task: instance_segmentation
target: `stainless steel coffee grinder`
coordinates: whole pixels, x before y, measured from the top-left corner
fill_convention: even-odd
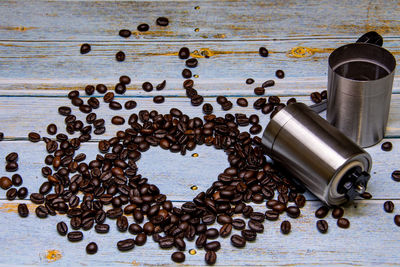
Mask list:
[[[294,177],[302,182],[311,192],[328,205],[338,205],[352,200],[358,195],[365,191],[369,179],[372,162],[371,156],[362,148],[376,144],[383,138],[388,118],[394,73],[396,63],[392,54],[382,47],[383,41],[381,36],[375,32],[369,32],[362,36],[356,43],[343,46],[335,50],[329,57],[328,82],[328,96],[327,103],[323,103],[309,107],[302,103],[290,104],[272,117],[263,134],[262,142],[267,151],[267,155],[291,173]],[[327,121],[316,114],[327,107]]]

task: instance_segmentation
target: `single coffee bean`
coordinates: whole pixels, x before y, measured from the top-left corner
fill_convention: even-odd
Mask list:
[[[115,86],[114,90],[116,94],[124,94],[126,91],[126,87],[124,83],[117,83]]]
[[[341,228],[349,228],[350,224],[349,220],[345,218],[339,218],[337,221],[337,225]]]
[[[392,172],[391,176],[394,181],[399,182],[400,182],[400,170],[396,170]]]
[[[5,158],[7,162],[13,162],[18,160],[18,154],[15,152],[11,152],[13,153],[9,153],[6,157],[7,158]]]
[[[213,251],[207,251],[205,255],[205,262],[209,265],[214,265],[216,263],[217,257],[216,253]]]
[[[279,216],[279,212],[272,210],[267,210],[265,213],[265,218],[270,221],[274,221],[278,220]]]
[[[269,51],[264,47],[260,47],[259,50],[259,55],[262,57],[268,57]]]
[[[217,103],[221,105],[229,101],[228,100],[225,96],[218,96],[216,99]]]
[[[118,116],[114,116],[113,118],[112,116],[111,122],[112,124],[117,125],[123,125],[125,123],[125,119],[122,117]]]
[[[71,114],[71,108],[66,106],[62,106],[58,108],[58,111],[60,115],[67,116]]]
[[[77,242],[82,240],[83,238],[83,233],[80,231],[72,231],[67,234],[67,237],[70,242]]]
[[[89,243],[86,247],[86,250],[87,254],[93,254],[97,253],[98,249],[98,247],[96,243],[94,242]]]
[[[147,235],[143,233],[139,233],[136,237],[135,240],[135,244],[138,246],[142,246],[146,243],[147,239]]]
[[[122,240],[117,243],[117,246],[118,250],[123,251],[128,251],[134,248],[135,244],[135,240],[133,239],[124,239],[126,240]]]
[[[156,86],[156,90],[158,90],[159,91],[164,89],[166,85],[166,80],[165,80]]]
[[[391,201],[386,201],[383,206],[385,211],[385,212],[390,213],[392,213],[394,210],[394,203]]]
[[[171,258],[174,262],[181,263],[185,261],[185,254],[182,252],[174,252],[171,256]]]
[[[394,221],[396,225],[400,227],[400,215],[395,215],[394,217]]]
[[[371,199],[372,198],[372,194],[368,193],[370,192],[365,192],[361,194],[360,193],[360,197],[364,199]]]
[[[281,225],[281,232],[284,234],[289,234],[291,230],[291,225],[289,221],[286,220],[282,222]]]
[[[188,79],[184,81],[183,84],[183,88],[187,90],[190,89],[194,89],[192,88],[194,84],[193,80],[189,79]]]
[[[320,233],[327,233],[328,229],[328,225],[327,221],[323,220],[318,220],[316,224],[317,228]]]
[[[120,51],[116,53],[115,57],[117,61],[121,62],[125,60],[125,53],[121,51]]]
[[[154,230],[154,224],[150,222],[146,222],[143,226],[143,230],[145,234],[149,234],[147,235],[153,234]]]
[[[3,190],[7,190],[8,189],[13,185],[11,179],[7,177],[1,177],[0,180],[0,186]]]
[[[39,218],[45,218],[47,217],[49,213],[48,209],[44,206],[43,205],[39,205],[35,210],[36,216]]]
[[[17,190],[15,188],[11,188],[6,192],[6,196],[7,200],[14,200],[17,196]]]
[[[326,217],[327,213],[328,215],[329,209],[327,206],[321,206],[321,207],[317,209],[315,213],[315,217],[319,218],[323,219],[322,218]]]
[[[321,93],[322,100],[323,99],[327,99],[327,90],[323,90]]]
[[[210,239],[214,239],[219,237],[219,231],[215,228],[209,228],[205,233],[206,237]]]
[[[81,45],[80,49],[80,53],[82,54],[86,54],[90,52],[91,50],[91,46],[89,44],[85,43]]]
[[[266,99],[264,98],[258,98],[253,104],[254,109],[259,110],[265,105],[266,101]]]
[[[125,103],[124,105],[125,109],[130,110],[136,108],[137,104],[136,101],[132,100],[130,100],[126,102]]]
[[[9,172],[14,172],[18,170],[18,164],[15,162],[9,162],[11,163],[7,163],[5,167],[6,171]]]
[[[186,66],[190,68],[194,68],[197,67],[198,63],[198,60],[195,58],[189,58],[191,59],[187,59],[185,63]]]
[[[157,104],[160,104],[164,102],[165,100],[164,96],[160,95],[156,96],[153,97],[153,102]]]
[[[232,222],[232,217],[228,215],[224,214],[220,214],[217,218],[217,222],[220,224],[231,224]]]
[[[332,217],[336,219],[337,219],[341,218],[344,214],[344,212],[343,208],[339,207],[334,207],[333,211],[332,212]]]
[[[254,90],[254,94],[257,95],[263,95],[265,93],[265,89],[262,87],[256,87]]]
[[[231,243],[234,247],[241,248],[245,247],[246,243],[246,242],[245,238],[241,237],[243,236],[237,235],[236,234],[231,236]]]
[[[160,248],[166,249],[171,248],[173,247],[174,243],[174,238],[172,237],[167,236],[160,238],[159,243]]]
[[[156,24],[163,27],[168,26],[169,22],[168,18],[164,17],[159,17],[158,19],[157,17]]]
[[[96,87],[96,91],[101,94],[102,94],[106,93],[108,89],[106,85],[102,84],[97,84]]]
[[[283,70],[277,70],[275,74],[277,78],[282,79],[284,78],[285,74]]]
[[[221,106],[224,111],[228,111],[229,110],[233,107],[233,103],[231,101],[227,101],[227,102],[221,105]]]
[[[35,143],[40,141],[41,136],[39,134],[34,132],[30,132],[28,135],[29,142],[30,141]]]
[[[18,205],[18,213],[20,217],[24,217],[23,218],[28,216],[29,214],[29,210],[26,204],[24,203],[22,203]]]
[[[287,100],[286,105],[288,105],[293,104],[297,102],[296,98],[291,98]]]
[[[144,23],[139,25],[138,24],[137,30],[141,32],[145,32],[149,30],[149,25]]]
[[[249,106],[248,105],[248,101],[244,98],[238,98],[236,102],[238,106],[245,107]]]
[[[297,206],[297,207],[302,208],[305,206],[306,200],[304,196],[302,195],[297,195],[294,201]]]
[[[219,235],[222,237],[226,237],[230,235],[232,231],[232,224],[225,224],[220,228]]]
[[[254,83],[255,82],[254,79],[250,78],[249,78],[247,79],[246,80],[246,84],[250,84],[249,85]]]
[[[271,87],[275,85],[275,81],[273,80],[269,80],[265,81],[262,85],[263,88]]]
[[[44,203],[44,199],[43,195],[42,195],[38,193],[33,193],[30,195],[30,199],[33,203],[38,204],[42,204]]]
[[[202,108],[204,114],[209,115],[213,112],[213,106],[209,103],[205,103]]]
[[[312,92],[310,96],[312,101],[315,103],[320,103],[322,101],[322,97],[320,93],[318,92]]]
[[[147,92],[151,92],[153,89],[153,85],[149,82],[144,82],[142,85],[142,89]]]
[[[85,93],[88,95],[92,95],[94,93],[95,89],[96,88],[92,85],[87,85],[85,88]]]
[[[213,242],[206,243],[204,247],[206,251],[212,251],[217,252],[220,248],[221,246],[219,241],[211,241]]]
[[[22,187],[18,189],[17,194],[18,198],[21,199],[25,199],[28,194],[28,189],[26,187]]]
[[[185,68],[182,72],[182,77],[186,79],[188,79],[192,77],[192,72],[188,69]]]
[[[188,59],[190,55],[190,51],[187,47],[183,47],[179,50],[178,55],[180,59]]]
[[[116,223],[117,227],[120,232],[124,232],[127,231],[128,227],[128,221],[126,216],[120,216],[119,218],[118,216]]]
[[[119,31],[119,35],[122,37],[127,38],[131,36],[131,31],[127,29],[122,29]]]
[[[50,135],[55,135],[57,132],[57,126],[54,124],[49,124],[47,127],[47,133]]]
[[[292,218],[298,218],[300,215],[300,209],[296,206],[291,206],[286,209],[286,211],[287,215]]]
[[[60,221],[57,225],[57,232],[62,236],[63,236],[67,235],[68,231],[68,227],[66,223],[61,221],[61,223]]]
[[[391,151],[392,149],[392,143],[390,142],[384,142],[383,144],[382,142],[381,149],[384,151]]]
[[[260,133],[262,130],[262,126],[258,124],[254,124],[256,125],[252,125],[249,130],[249,131],[252,135],[256,135]]]
[[[96,232],[98,233],[105,234],[103,233],[108,233],[109,231],[109,225],[107,224],[96,224],[95,229]]]
[[[241,234],[246,241],[255,241],[257,236],[257,233],[255,231],[251,230],[243,230],[242,229]]]
[[[203,96],[200,95],[196,95],[192,97],[191,100],[191,104],[194,106],[198,106],[202,104],[204,100]]]
[[[261,223],[257,221],[253,220],[249,220],[248,223],[249,228],[254,231],[258,233],[262,233],[264,230],[264,225]]]
[[[113,110],[121,110],[122,108],[122,106],[119,102],[115,101],[111,101],[109,104],[109,108]]]

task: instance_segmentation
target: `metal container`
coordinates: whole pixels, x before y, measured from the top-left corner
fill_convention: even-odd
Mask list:
[[[396,63],[394,56],[388,51],[380,46],[382,43],[382,38],[376,44],[364,43],[355,43],[342,46],[335,50],[329,57],[328,82],[328,95],[327,118],[329,122],[362,147],[369,147],[379,142],[384,136],[389,113],[394,74]],[[368,41],[377,41],[369,39]],[[366,41],[364,37],[362,41]]]
[[[277,113],[270,121],[263,134],[262,143],[267,148],[267,153],[275,162],[279,163],[305,185],[315,195],[329,205],[338,205],[353,199],[357,195],[364,192],[367,184],[372,163],[370,155],[337,129],[331,125],[310,108],[302,103],[295,103],[289,105]]]

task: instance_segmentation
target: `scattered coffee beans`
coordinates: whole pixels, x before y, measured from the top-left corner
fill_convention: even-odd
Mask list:
[[[121,62],[125,60],[125,53],[121,51],[120,51],[116,53],[115,57],[117,61]]]
[[[264,47],[260,47],[259,50],[259,55],[262,57],[268,57],[269,51]]]
[[[158,19],[157,17],[156,24],[163,27],[168,26],[169,22],[168,18],[164,17],[159,17]]]
[[[317,228],[320,233],[327,233],[328,229],[328,223],[324,220],[318,220],[316,224]]]
[[[90,52],[91,50],[91,46],[89,44],[85,43],[81,45],[80,52],[82,54],[86,54]]]
[[[283,79],[285,76],[285,74],[283,70],[277,70],[275,73],[276,77],[280,79]]]
[[[391,201],[386,201],[383,206],[385,212],[390,213],[392,213],[394,210],[394,203]]]
[[[390,142],[384,142],[383,144],[382,142],[381,149],[384,151],[391,151],[392,149],[392,143]]]
[[[350,223],[348,219],[344,218],[339,218],[337,221],[337,225],[341,228],[348,228],[350,227]]]
[[[119,35],[122,37],[127,38],[131,36],[131,31],[127,29],[122,29],[119,31]]]
[[[174,252],[171,256],[171,258],[174,262],[181,263],[185,261],[185,254],[182,252]]]
[[[246,84],[252,84],[256,81],[253,80],[255,79],[249,78],[247,79],[246,80]]]
[[[149,25],[147,24],[140,24],[139,26],[138,24],[137,30],[140,32],[145,32],[149,30]]]

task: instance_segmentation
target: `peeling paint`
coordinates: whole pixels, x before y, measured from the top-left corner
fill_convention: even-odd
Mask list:
[[[46,256],[45,256],[48,262],[54,262],[62,258],[62,255],[60,251],[58,250],[47,250],[46,252]]]
[[[29,30],[38,29],[38,27],[28,27],[20,26],[16,27],[4,26],[0,26],[0,29],[9,30],[24,32]]]
[[[330,53],[334,51],[334,49],[332,48],[316,48],[302,47],[298,46],[300,47],[295,47],[290,50],[287,54],[288,57],[301,58],[310,57],[314,55],[316,53]]]
[[[18,205],[21,203],[4,203],[0,205],[0,212],[11,213],[18,213]],[[34,212],[34,211],[37,206],[36,204],[27,204],[27,206],[30,212]]]

